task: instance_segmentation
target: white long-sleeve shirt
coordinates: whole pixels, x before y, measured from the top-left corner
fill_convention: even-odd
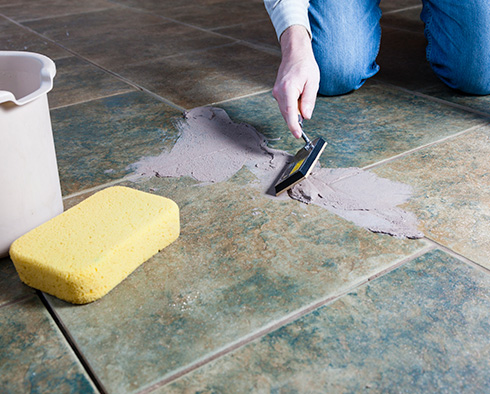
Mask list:
[[[308,12],[309,0],[264,0],[264,4],[266,9],[269,14],[271,20],[276,32],[278,39],[280,39],[282,33],[289,27],[293,25],[302,25],[307,29],[311,38],[311,29],[308,16]]]

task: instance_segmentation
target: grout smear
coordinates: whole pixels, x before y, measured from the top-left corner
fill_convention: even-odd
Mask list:
[[[255,175],[259,181],[261,190],[265,195],[273,195],[274,185],[283,169],[293,156],[286,152],[269,148],[265,137],[248,124],[234,123],[223,109],[212,107],[199,107],[185,113],[184,119],[177,124],[181,135],[170,152],[162,152],[159,156],[143,158],[132,166],[139,177],[176,177],[189,176],[202,183],[213,183],[227,181],[244,166],[248,167]],[[306,204],[314,204],[319,206],[373,232],[382,233],[401,238],[420,238],[424,236],[417,228],[417,219],[414,214],[397,207],[408,200],[412,194],[411,186],[379,177],[371,172],[356,168],[346,168],[330,169],[317,166],[309,177],[295,186],[288,192],[289,197]],[[276,199],[288,199],[284,192],[280,197],[272,197]]]
[[[371,172],[356,168],[340,168],[336,169],[324,168],[315,168],[311,175],[288,191],[290,197],[307,204],[311,203],[319,206],[373,232],[387,234],[401,238],[422,238],[423,234],[417,230],[417,219],[415,215],[400,208],[397,206],[408,201],[412,194],[412,188],[408,185],[379,177]]]

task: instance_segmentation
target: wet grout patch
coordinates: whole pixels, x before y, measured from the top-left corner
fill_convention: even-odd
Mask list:
[[[233,122],[223,109],[211,107],[198,107],[186,113],[177,126],[181,133],[180,137],[170,152],[165,151],[155,157],[144,157],[132,166],[139,177],[190,177],[205,184],[223,182],[229,179],[245,166],[257,177],[262,192],[266,195],[274,195],[271,191],[285,166],[292,160],[293,156],[284,151],[269,148],[265,137],[249,124]],[[417,219],[414,214],[397,207],[409,200],[412,193],[411,186],[379,177],[373,173],[357,168],[346,168],[330,169],[317,167],[309,178],[298,184],[289,191],[289,197],[307,204],[313,203],[373,232],[382,233],[401,238],[422,238],[423,234],[417,228]],[[281,200],[288,197],[271,197]]]

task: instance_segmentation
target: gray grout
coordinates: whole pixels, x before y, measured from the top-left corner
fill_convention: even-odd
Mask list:
[[[62,18],[62,17],[86,14],[94,12],[99,12],[112,9],[117,8],[116,6],[114,7],[96,8],[94,9],[72,13],[69,13],[61,14],[45,17],[30,19],[23,19],[18,21],[4,14],[2,14],[2,8],[4,7],[0,7],[0,15],[24,27],[26,27],[21,24],[31,22],[40,21],[48,19]]]
[[[421,145],[415,148],[410,149],[399,154],[393,156],[386,159],[381,160],[375,163],[362,167],[363,170],[370,170],[405,157],[414,153],[425,149],[432,146],[438,145],[445,142],[456,138],[462,135],[467,134],[473,131],[490,124],[488,122],[484,122],[471,127],[467,129],[461,131],[428,143]]]
[[[456,252],[450,248],[428,237],[424,237],[427,241],[434,245],[434,247],[440,249],[455,258],[484,273],[490,276],[490,268],[485,267],[482,265]]]
[[[399,9],[387,11],[382,13],[384,15],[389,15],[403,12],[415,9],[421,9],[422,7],[422,5],[414,5],[416,6],[411,6]]]
[[[272,332],[287,324],[293,322],[319,308],[332,303],[356,289],[378,278],[387,274],[395,269],[432,250],[438,248],[471,266],[489,274],[490,270],[442,245],[426,236],[424,239],[428,244],[420,250],[412,255],[394,263],[384,270],[367,278],[336,294],[306,306],[242,338],[237,342],[229,344],[222,349],[212,354],[171,373],[158,382],[142,390],[139,394],[148,393],[178,379],[183,376]],[[181,111],[186,109],[153,92],[136,84],[130,80],[85,58],[55,41],[21,24],[26,21],[18,22],[3,15],[6,19],[67,51],[72,55],[81,59],[121,80],[135,89],[142,91],[165,103]],[[431,146],[453,139],[488,124],[485,122],[441,139],[404,152],[385,160],[363,167],[365,170],[375,168]],[[490,114],[419,92],[406,89],[396,85],[384,83],[407,93],[485,117],[490,119]],[[227,45],[241,44],[265,52],[275,54],[280,53],[264,46],[258,45],[231,37],[209,29],[205,29],[160,15],[162,19],[235,40],[232,44]],[[75,352],[78,358],[84,360],[83,356],[78,350],[74,341],[60,319],[45,297],[44,299],[48,310],[57,317],[57,323]],[[129,176],[71,194],[63,198],[65,200],[133,179]],[[212,104],[217,105],[269,92],[271,88],[263,91],[221,101]],[[397,10],[387,11],[382,14],[389,15],[421,7],[413,6]],[[94,379],[99,390],[105,393],[105,388],[95,375],[88,374]],[[116,2],[117,6],[128,8],[135,11],[149,13],[149,11],[123,5]],[[54,17],[60,17],[99,11],[112,8],[106,8],[73,14],[59,15]],[[30,295],[3,305],[2,307],[19,302],[31,296]],[[106,97],[114,96],[126,93],[117,93]],[[63,108],[68,106],[59,106],[51,109]],[[87,368],[91,369],[87,362]],[[34,19],[40,20],[45,18]],[[42,300],[44,296],[40,296]]]
[[[62,320],[47,298],[43,292],[36,290],[39,298],[48,312],[64,338],[66,340],[69,347],[73,352],[88,376],[90,378],[94,385],[100,393],[104,394],[108,392],[104,385],[100,380],[81,350],[78,347],[75,340],[70,333],[69,329],[65,326]]]
[[[393,88],[413,95],[422,98],[441,104],[457,109],[472,113],[481,116],[485,118],[490,118],[490,113],[478,110],[468,106],[456,103],[423,93],[415,90],[411,90],[394,84],[382,81],[377,80],[378,83],[381,84],[393,87]]]

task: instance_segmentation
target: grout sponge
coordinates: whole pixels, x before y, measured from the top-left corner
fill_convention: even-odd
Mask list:
[[[72,303],[83,304],[97,300],[109,292],[144,262],[178,238],[180,232],[179,209],[176,203],[169,199],[125,187],[115,186],[96,193],[79,204],[22,236],[13,243],[10,249],[10,255],[21,280],[27,285]]]

